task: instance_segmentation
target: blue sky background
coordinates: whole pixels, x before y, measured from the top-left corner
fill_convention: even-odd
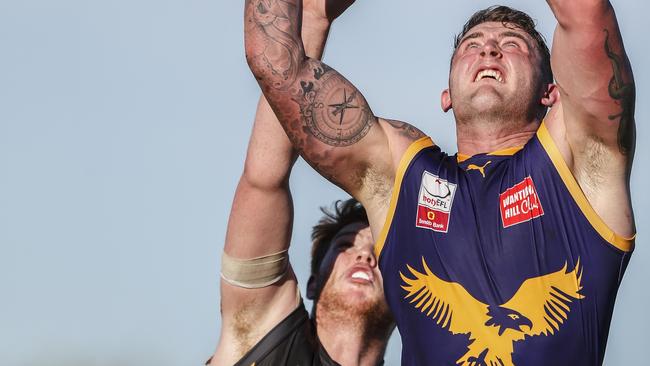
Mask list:
[[[243,50],[242,15],[243,1],[171,0],[94,1],[68,0],[0,0],[0,364],[14,366],[55,366],[200,365],[214,350],[220,326],[218,280],[219,262],[231,200],[241,169],[259,91],[247,68]],[[439,93],[445,88],[453,35],[473,12],[493,2],[458,0],[452,2],[359,0],[334,26],[324,60],[357,84],[377,115],[409,121],[428,133],[447,151],[455,152],[454,116],[440,112]],[[647,361],[650,297],[648,291],[650,251],[647,236],[650,196],[644,189],[650,179],[648,118],[649,56],[645,27],[650,6],[642,0],[614,0],[637,83],[637,152],[632,178],[632,192],[639,232],[637,247],[618,295],[608,346],[605,365],[643,364]],[[299,162],[292,179],[296,218],[291,255],[303,289],[308,273],[309,229],[319,216],[317,207],[346,196]],[[555,22],[544,0],[503,2],[527,11],[537,20],[550,41]],[[400,343],[394,336],[386,356],[387,365],[399,365]]]

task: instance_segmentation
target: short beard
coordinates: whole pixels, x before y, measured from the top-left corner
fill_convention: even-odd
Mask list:
[[[358,302],[353,304],[345,301],[349,295],[339,293],[332,289],[324,288],[318,300],[318,311],[322,313],[326,313],[330,321],[348,325],[362,329],[365,338],[370,342],[378,341],[385,342],[392,331],[395,325],[392,315],[384,299],[375,299],[362,302]]]
[[[521,93],[511,98],[495,103],[490,107],[484,110],[480,110],[474,106],[472,101],[473,95],[459,102],[453,109],[457,123],[471,127],[480,125],[498,131],[517,131],[522,127],[520,122],[524,121],[528,123],[542,119],[546,113],[546,108],[539,105],[537,92],[529,91],[525,93]],[[534,86],[534,90],[541,90],[542,84]]]

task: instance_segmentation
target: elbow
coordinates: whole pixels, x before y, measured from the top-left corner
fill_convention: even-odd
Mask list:
[[[249,187],[261,191],[273,191],[283,189],[288,189],[289,180],[291,172],[295,159],[293,156],[282,159],[251,159],[250,156],[246,160],[240,182]]]
[[[247,64],[249,68],[255,77],[258,81],[261,77],[262,69],[259,65],[258,58],[259,60],[259,54],[261,53],[258,46],[252,42],[250,42],[247,40],[245,44],[245,56]]]
[[[244,45],[245,57],[248,65],[252,72],[255,73],[255,63],[254,61],[257,55],[261,54],[263,51],[263,44],[260,39],[259,31],[253,24],[248,13],[249,9],[247,9],[244,16],[245,20],[244,25]]]
[[[285,190],[289,190],[289,178],[290,172],[283,174],[278,174],[273,172],[259,171],[255,174],[253,170],[245,169],[240,179],[239,185],[243,188],[253,191],[270,193]]]

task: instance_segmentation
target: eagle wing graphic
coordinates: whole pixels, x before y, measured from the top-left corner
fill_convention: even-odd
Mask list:
[[[454,334],[480,333],[489,317],[487,316],[488,306],[474,298],[463,286],[458,283],[445,281],[439,278],[430,271],[423,257],[422,262],[425,273],[421,273],[407,265],[408,269],[415,278],[409,278],[400,272],[401,277],[405,284],[401,286],[407,293],[406,299],[412,297],[410,303],[416,303],[415,307],[432,318],[438,325]]]
[[[523,340],[526,335],[530,336],[554,334],[568,317],[570,310],[570,305],[574,300],[585,298],[579,292],[582,288],[581,282],[582,272],[579,258],[574,269],[568,273],[566,262],[563,268],[556,272],[525,280],[512,298],[501,307],[517,310],[532,322],[532,327],[514,336],[514,341]]]

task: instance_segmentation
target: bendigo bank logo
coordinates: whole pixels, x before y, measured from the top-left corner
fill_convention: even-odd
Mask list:
[[[478,300],[459,283],[442,280],[433,274],[422,257],[423,274],[407,265],[414,278],[410,278],[399,272],[404,283],[401,287],[407,292],[405,299],[411,298],[410,303],[433,320],[436,324],[454,335],[465,334],[469,337],[468,351],[455,362],[459,366],[488,365],[515,366],[513,362],[514,342],[526,342],[530,337],[541,336],[553,336],[568,318],[574,301],[585,298],[580,292],[582,288],[582,271],[579,258],[572,272],[567,270],[567,263],[558,271],[537,277],[526,279],[511,298],[503,304],[487,304]]]
[[[416,222],[416,227],[430,229],[434,231],[447,233],[451,208],[457,185],[440,178],[424,170],[419,195]]]
[[[531,177],[529,176],[519,183],[508,189],[504,192],[500,194],[500,209],[503,226],[505,228],[542,216],[544,212],[539,199],[535,186]]]

